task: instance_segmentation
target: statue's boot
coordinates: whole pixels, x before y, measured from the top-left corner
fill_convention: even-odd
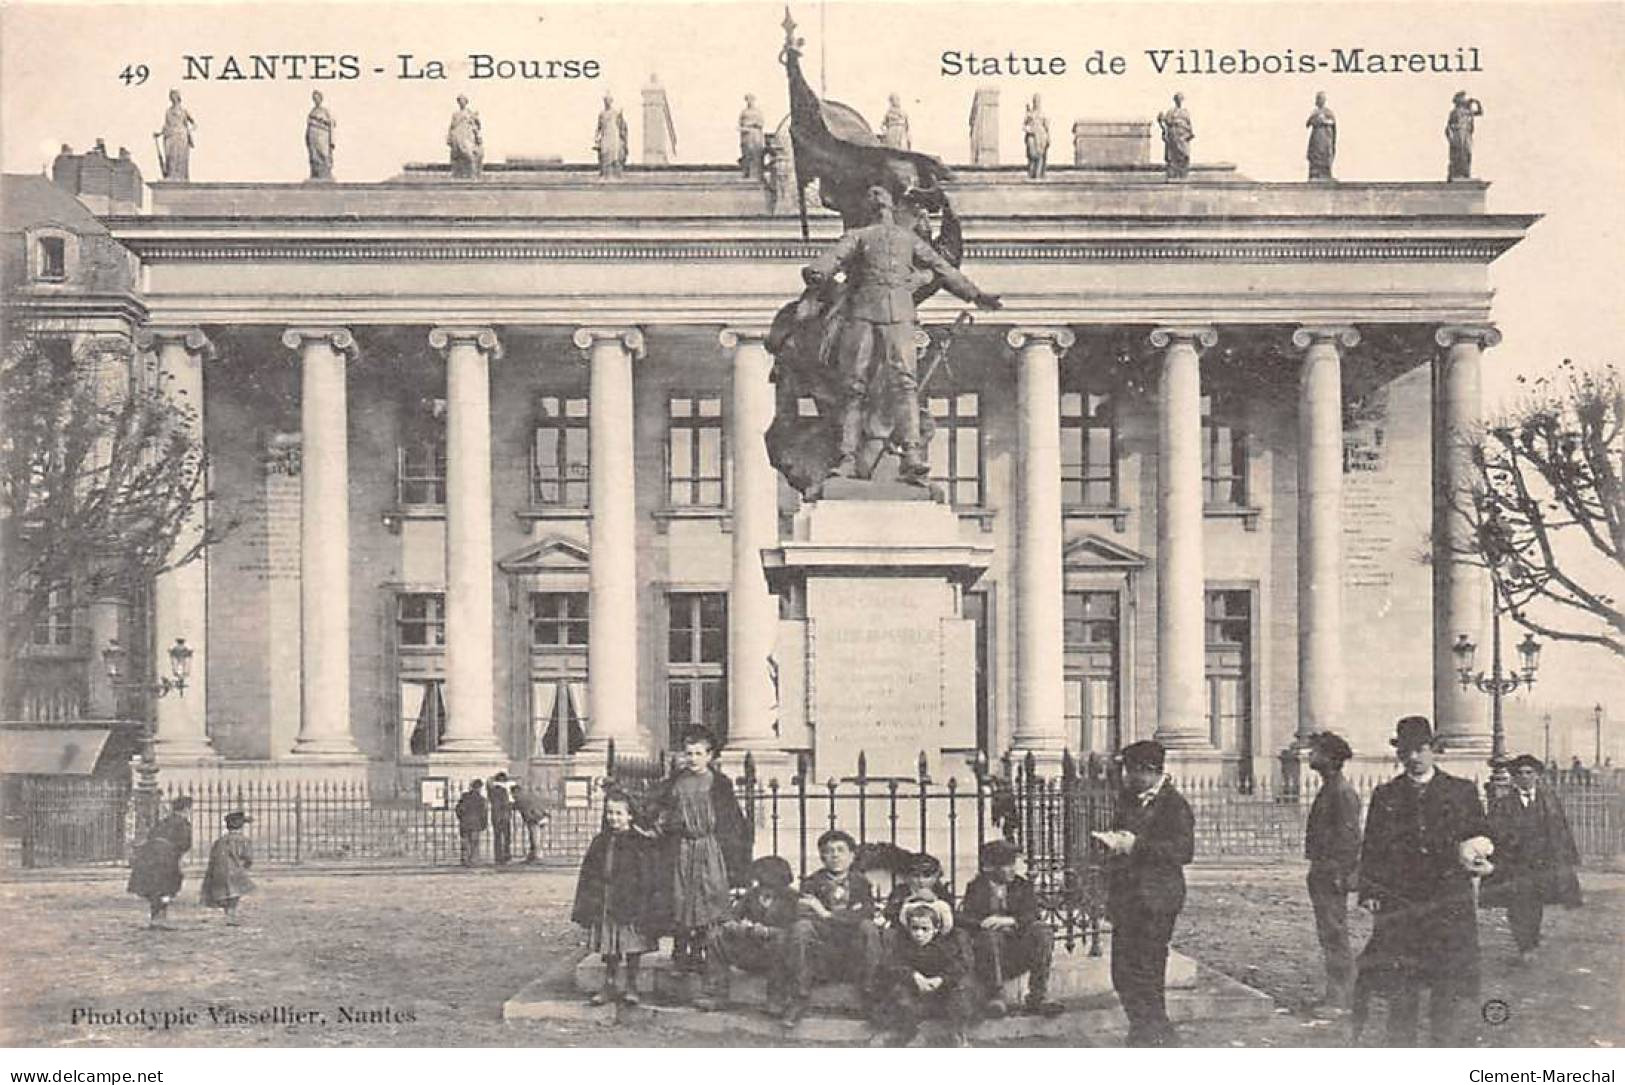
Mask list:
[[[859,477],[856,453],[863,436],[864,410],[860,400],[845,406],[841,418],[840,457],[831,471],[832,476],[851,478]]]
[[[929,464],[925,458],[922,445],[918,443],[910,443],[903,446],[898,472],[900,479],[908,484],[924,486],[928,483],[930,472]]]

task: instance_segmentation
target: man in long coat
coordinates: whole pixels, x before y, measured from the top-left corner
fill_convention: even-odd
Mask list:
[[[1164,774],[1165,750],[1155,741],[1139,741],[1121,750],[1124,788],[1110,831],[1100,838],[1112,853],[1107,862],[1108,888],[1107,910],[1111,925],[1111,978],[1130,1023],[1129,1046],[1172,1046],[1178,1041],[1166,1011],[1165,980],[1169,946],[1175,922],[1185,900],[1186,890],[1182,867],[1192,861],[1194,852],[1194,816],[1188,803]]]
[[[1525,753],[1511,762],[1513,788],[1492,800],[1489,817],[1491,837],[1495,845],[1495,871],[1482,885],[1481,906],[1506,908],[1520,963],[1538,946],[1545,904],[1576,906],[1582,904],[1578,877],[1579,855],[1561,803],[1541,781],[1542,766],[1539,759]]]
[[[459,797],[455,810],[458,823],[460,840],[460,861],[463,866],[473,866],[478,855],[479,839],[489,824],[489,807],[483,792],[483,781],[476,779],[470,782],[464,794]]]
[[[193,838],[190,819],[193,800],[187,796],[179,796],[171,802],[171,813],[153,825],[146,840],[134,849],[131,860],[131,871],[126,890],[149,901],[149,927],[156,929],[172,929],[166,921],[168,905],[178,894],[183,882],[181,867],[182,857],[192,848]]]
[[[1430,1038],[1436,1046],[1455,1046],[1462,999],[1476,997],[1479,989],[1479,956],[1472,876],[1486,871],[1483,858],[1491,848],[1488,824],[1474,784],[1436,768],[1434,732],[1425,716],[1400,718],[1393,743],[1405,773],[1377,787],[1370,801],[1360,859],[1359,900],[1374,913],[1374,932],[1359,960],[1359,988],[1382,984],[1389,992],[1388,1040],[1392,1046],[1416,1046],[1421,990],[1430,989]],[[1356,1015],[1363,1018],[1361,992],[1356,988]]]
[[[1317,934],[1324,955],[1327,980],[1323,1009],[1328,1017],[1350,1009],[1355,972],[1348,931],[1348,896],[1355,888],[1361,841],[1360,798],[1341,770],[1353,752],[1346,741],[1332,732],[1322,732],[1311,737],[1309,766],[1322,776],[1323,784],[1308,813],[1305,835],[1305,853],[1310,865],[1306,882],[1315,917]]]

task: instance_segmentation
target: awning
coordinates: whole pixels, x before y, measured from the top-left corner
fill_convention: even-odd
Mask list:
[[[103,748],[112,733],[107,727],[88,728],[49,727],[0,730],[0,772],[12,774],[65,775],[92,775]]]

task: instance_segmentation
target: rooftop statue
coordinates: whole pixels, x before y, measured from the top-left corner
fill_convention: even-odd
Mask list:
[[[740,146],[740,164],[743,176],[758,181],[763,175],[766,145],[764,119],[753,94],[746,94],[745,105],[738,118],[738,127]]]
[[[483,166],[483,139],[481,122],[477,112],[468,108],[468,97],[459,95],[456,100],[458,109],[451,119],[447,137],[453,178],[476,179],[480,176]]]
[[[1458,91],[1454,97],[1451,111],[1447,118],[1445,133],[1449,149],[1449,158],[1447,170],[1447,182],[1471,179],[1475,118],[1483,114],[1481,103],[1476,99],[1468,97],[1465,91]]]
[[[181,103],[181,94],[176,90],[170,90],[169,95],[170,104],[165,115],[162,130],[153,136],[158,143],[159,166],[163,179],[171,181],[188,181],[190,152],[194,144],[193,133],[196,126],[194,119]]]
[[[597,117],[594,145],[598,160],[600,176],[605,178],[618,177],[624,172],[628,157],[627,127],[620,109],[613,104],[612,95],[606,94],[603,100],[603,108]]]
[[[1326,94],[1318,91],[1315,98],[1315,107],[1306,122],[1310,132],[1306,153],[1309,180],[1333,180],[1333,164],[1336,152],[1336,117],[1326,105]]]
[[[888,96],[888,107],[882,122],[881,140],[885,146],[895,149],[906,150],[912,149],[908,115],[901,107],[899,94],[893,93]]]
[[[1027,108],[1023,124],[1024,140],[1029,179],[1041,179],[1045,176],[1050,138],[1049,124],[1042,112],[1039,94],[1035,94]]]
[[[309,161],[310,180],[332,180],[335,120],[323,104],[323,94],[319,91],[312,91],[313,106],[308,115],[305,139]]]
[[[1163,137],[1166,177],[1169,181],[1188,178],[1190,166],[1190,143],[1195,137],[1190,115],[1183,107],[1183,95],[1177,92],[1173,97],[1173,107],[1158,114],[1157,119]]]

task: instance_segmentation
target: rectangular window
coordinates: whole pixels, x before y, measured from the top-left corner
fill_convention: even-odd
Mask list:
[[[979,417],[979,393],[971,391],[928,396],[928,403],[932,424],[928,447],[931,482],[942,487],[954,506],[979,506],[983,503],[981,431]]]
[[[400,687],[402,753],[414,756],[424,756],[435,752],[443,739],[447,718],[442,679],[437,678],[401,680]]]
[[[588,645],[588,592],[532,592],[530,596],[531,618],[531,650],[564,649],[582,649]]]
[[[66,240],[61,237],[39,237],[38,242],[39,271],[38,278],[42,280],[59,281],[66,279]]]
[[[589,428],[588,399],[583,396],[544,395],[538,399],[538,416],[534,434],[531,463],[532,498],[533,504],[545,506],[587,507],[589,503]]]
[[[1083,392],[1066,392],[1061,395],[1061,475],[1063,507],[1114,507],[1117,502],[1115,450],[1115,406],[1113,397],[1105,393]]]
[[[1120,602],[1116,590],[1066,591],[1063,602],[1063,643],[1065,667],[1065,710],[1068,741],[1083,753],[1109,754],[1119,747]]]
[[[397,596],[397,645],[406,648],[444,648],[445,642],[444,595],[439,593],[402,593]]]
[[[668,430],[668,500],[672,507],[722,507],[724,503],[723,481],[724,459],[722,401],[719,395],[673,395],[669,401]]]
[[[1247,438],[1245,430],[1237,423],[1233,406],[1223,397],[1205,395],[1201,397],[1204,500],[1208,507],[1241,507],[1247,505]]]
[[[727,737],[727,598],[723,593],[674,593],[669,596],[668,655],[668,718],[671,747],[680,747],[682,728],[693,725],[705,726],[721,744]]]
[[[1222,752],[1247,758],[1251,755],[1250,708],[1252,628],[1250,591],[1244,590],[1218,590],[1205,593],[1205,620],[1207,709],[1211,741]]]
[[[554,756],[574,753],[585,744],[586,702],[585,674],[562,677],[535,677],[532,682],[532,712],[533,748],[537,753]]]
[[[74,640],[72,589],[64,585],[49,593],[43,610],[32,627],[31,643],[38,646],[67,647],[72,645]]]
[[[401,506],[425,506],[444,505],[446,492],[446,445],[443,435],[417,437],[398,448],[397,499]]]

